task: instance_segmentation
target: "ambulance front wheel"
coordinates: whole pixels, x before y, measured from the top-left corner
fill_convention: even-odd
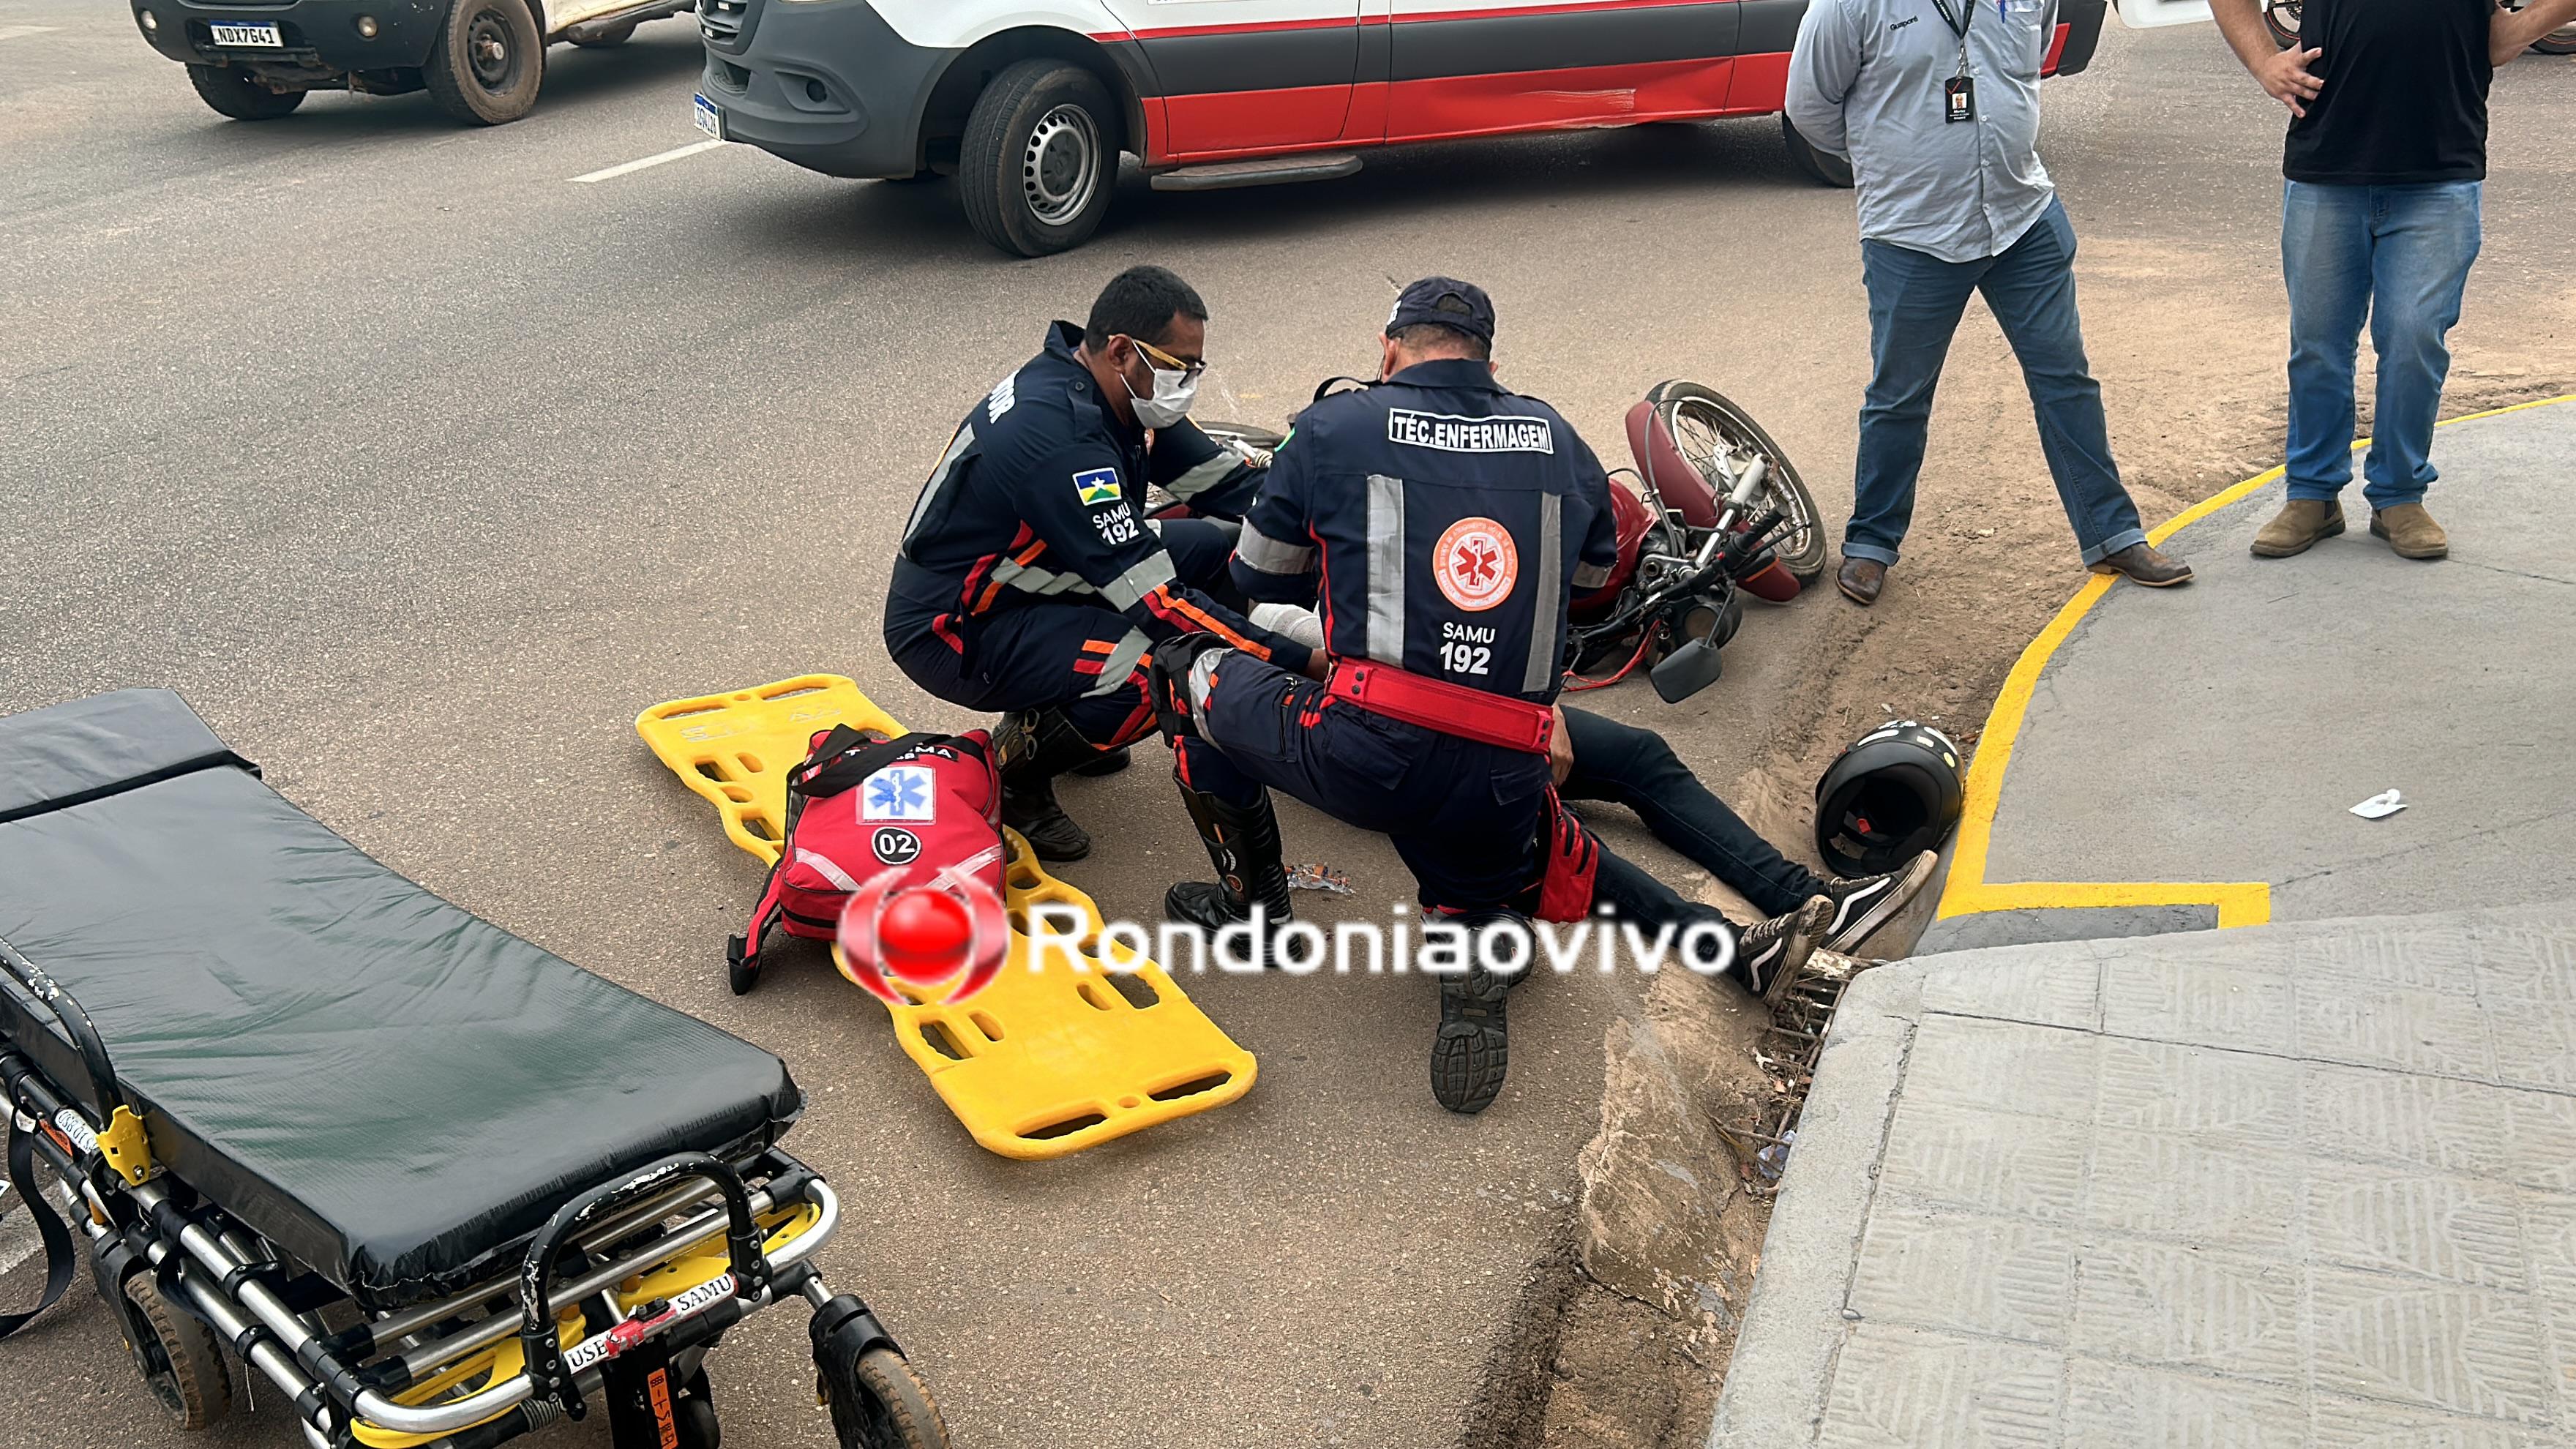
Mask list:
[[[1813,179],[1826,185],[1839,188],[1852,188],[1856,182],[1849,159],[1819,150],[1801,134],[1784,114],[1781,119],[1786,145],[1793,162]]]
[[[1009,66],[996,75],[972,107],[960,152],[957,185],[970,224],[981,237],[1003,251],[1025,257],[1047,256],[1082,244],[1096,232],[1106,214],[1117,179],[1120,157],[1118,110],[1100,79],[1078,66],[1051,59],[1032,59]]]

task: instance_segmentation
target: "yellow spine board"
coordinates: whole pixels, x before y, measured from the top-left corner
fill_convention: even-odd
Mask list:
[[[1049,1159],[1237,1100],[1253,1085],[1258,1066],[1153,961],[1098,939],[1102,917],[1088,895],[1048,874],[1016,834],[1011,834],[1005,901],[1014,932],[1009,961],[994,981],[972,999],[952,1005],[924,1001],[888,1006],[901,1045],[979,1144],[1007,1158]],[[753,689],[658,704],[638,716],[637,731],[668,768],[719,809],[728,838],[769,865],[778,859],[784,834],[787,772],[804,758],[812,735],[837,723],[899,735],[905,731],[845,677],[809,674]],[[1040,902],[1075,907],[1089,923],[1083,952],[1054,952],[1039,962],[1022,927]]]

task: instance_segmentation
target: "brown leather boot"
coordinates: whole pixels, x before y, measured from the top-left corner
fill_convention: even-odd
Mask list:
[[[2420,560],[2437,560],[2447,557],[2447,534],[2419,502],[2374,510],[2369,530],[2373,535],[2389,542],[2393,550],[2402,557]]]
[[[2158,588],[2171,587],[2192,582],[2193,572],[2188,564],[2163,553],[2147,543],[2139,542],[2109,555],[2092,565],[2093,572],[2122,575],[2143,586]]]
[[[1847,557],[1842,562],[1836,580],[1839,591],[1854,602],[1865,607],[1874,603],[1882,591],[1887,570],[1887,565],[1874,560]]]
[[[2347,525],[2338,500],[2289,499],[2279,513],[2259,531],[2251,547],[2253,556],[2269,558],[2289,557],[2304,552],[2318,542],[2344,533]]]

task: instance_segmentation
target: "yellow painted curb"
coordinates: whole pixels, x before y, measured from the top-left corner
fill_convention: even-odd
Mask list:
[[[1981,733],[1966,782],[1963,814],[1947,884],[1936,913],[1936,919],[2011,910],[2200,905],[2215,906],[2220,929],[2263,924],[2270,919],[2269,884],[2261,882],[2028,882],[1991,884],[1985,878],[1995,810],[2030,698],[2055,651],[2118,580],[2111,575],[2094,575],[2024,650],[2005,681]],[[2160,547],[2183,528],[2241,500],[2284,475],[2285,468],[2275,468],[2198,502],[2148,534],[2149,542]],[[2447,426],[2576,400],[2574,393],[2465,415],[2436,425]],[[2354,443],[2356,451],[2369,445],[2365,438]]]

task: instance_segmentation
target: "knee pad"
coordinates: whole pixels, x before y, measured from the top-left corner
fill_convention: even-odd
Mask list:
[[[1199,736],[1195,721],[1213,676],[1217,656],[1231,647],[1221,637],[1193,632],[1168,639],[1152,647],[1147,656],[1147,687],[1150,702],[1165,737],[1172,742]]]

